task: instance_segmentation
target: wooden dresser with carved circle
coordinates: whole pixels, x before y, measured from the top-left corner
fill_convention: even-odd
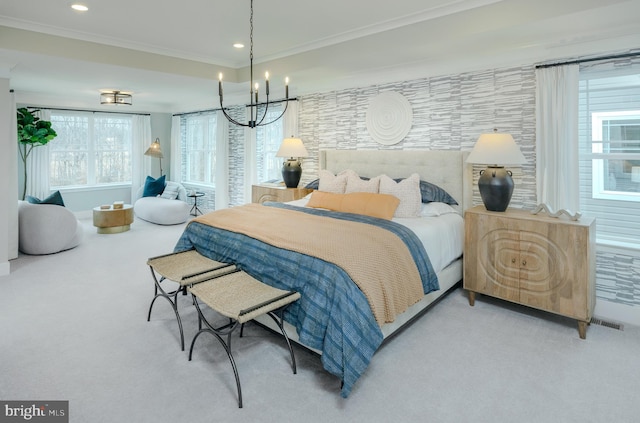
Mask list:
[[[591,319],[595,303],[595,219],[584,217],[575,222],[564,216],[556,219],[545,214],[532,215],[530,211],[511,208],[504,212],[488,212],[483,205],[465,211],[464,289],[468,290],[470,306],[474,305],[476,292],[564,316],[577,320],[579,336],[585,339],[587,326]]]

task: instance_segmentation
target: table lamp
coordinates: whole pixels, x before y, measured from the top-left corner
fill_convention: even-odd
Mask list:
[[[482,134],[478,139],[466,162],[474,164],[486,164],[488,168],[480,172],[478,183],[479,191],[483,202],[487,210],[501,212],[506,210],[510,202],[514,187],[511,171],[505,169],[504,165],[517,165],[526,163],[526,159],[510,134],[498,133],[496,128],[493,133]]]
[[[308,153],[301,140],[301,139],[292,137],[284,139],[275,157],[289,157],[284,163],[282,169],[282,176],[287,188],[296,188],[300,180],[302,172],[301,164],[298,158],[304,157],[308,157]]]

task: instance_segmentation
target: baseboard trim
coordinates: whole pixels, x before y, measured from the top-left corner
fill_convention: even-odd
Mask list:
[[[603,320],[617,322],[628,324],[636,326],[640,326],[640,307],[625,305],[598,298],[596,302],[594,313],[594,317],[596,317]]]

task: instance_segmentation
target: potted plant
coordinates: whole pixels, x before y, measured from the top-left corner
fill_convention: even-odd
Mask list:
[[[43,120],[33,114],[40,110],[30,110],[27,108],[17,108],[17,131],[20,155],[23,162],[24,176],[24,183],[22,193],[22,200],[24,200],[27,186],[27,159],[33,148],[39,146],[44,146],[58,135],[51,127],[51,122]]]

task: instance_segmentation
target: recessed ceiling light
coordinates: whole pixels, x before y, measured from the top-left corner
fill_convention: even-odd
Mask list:
[[[240,43],[237,43],[233,44],[233,47],[237,49],[239,49],[244,48],[244,44]]]
[[[82,4],[73,4],[72,3],[71,8],[77,11],[88,11],[88,7]]]

